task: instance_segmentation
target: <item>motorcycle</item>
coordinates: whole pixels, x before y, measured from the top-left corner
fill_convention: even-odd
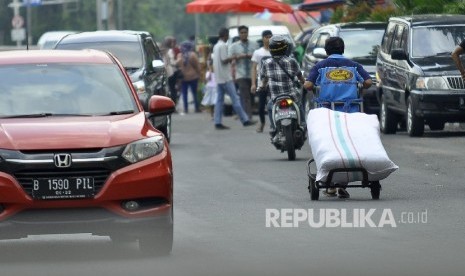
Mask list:
[[[295,160],[296,156],[295,149],[301,149],[307,137],[306,134],[306,126],[300,123],[304,120],[301,117],[300,107],[295,102],[290,95],[279,95],[274,101],[272,107],[272,118],[276,129],[271,133],[271,142],[276,148],[282,152],[287,151],[288,159],[290,161]]]

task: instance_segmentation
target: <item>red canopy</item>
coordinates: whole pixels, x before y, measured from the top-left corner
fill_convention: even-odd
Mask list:
[[[186,13],[229,13],[227,12],[236,13],[253,13],[262,12],[266,9],[272,13],[292,13],[293,11],[292,7],[285,3],[279,1],[273,0],[196,0],[191,2],[186,5]]]

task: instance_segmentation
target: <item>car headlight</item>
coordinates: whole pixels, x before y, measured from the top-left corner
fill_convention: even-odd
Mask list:
[[[122,154],[123,158],[124,158],[131,163],[135,163],[149,158],[155,156],[163,151],[164,147],[164,137],[161,135],[156,136],[134,142],[127,145],[124,150]]]
[[[143,80],[140,80],[136,82],[133,82],[133,85],[136,90],[137,93],[140,94],[145,93],[146,91],[145,84]]]
[[[449,89],[449,88],[446,81],[443,77],[419,77],[416,82],[416,88],[420,89],[435,90],[445,90]]]

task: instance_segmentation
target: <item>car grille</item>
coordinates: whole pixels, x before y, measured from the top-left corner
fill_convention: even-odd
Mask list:
[[[465,89],[465,83],[462,77],[447,77],[447,80],[450,88],[453,89]]]
[[[111,172],[107,170],[74,170],[72,171],[39,171],[26,171],[16,172],[14,175],[17,180],[28,195],[32,196],[33,184],[33,178],[48,178],[71,177],[89,176],[94,178],[94,183],[95,193],[97,194],[103,186]]]

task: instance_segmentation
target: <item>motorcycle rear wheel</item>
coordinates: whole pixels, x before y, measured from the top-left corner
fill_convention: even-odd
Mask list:
[[[292,126],[289,126],[285,128],[286,147],[289,162],[290,161],[292,161],[296,159],[295,146],[294,139],[293,130]]]

